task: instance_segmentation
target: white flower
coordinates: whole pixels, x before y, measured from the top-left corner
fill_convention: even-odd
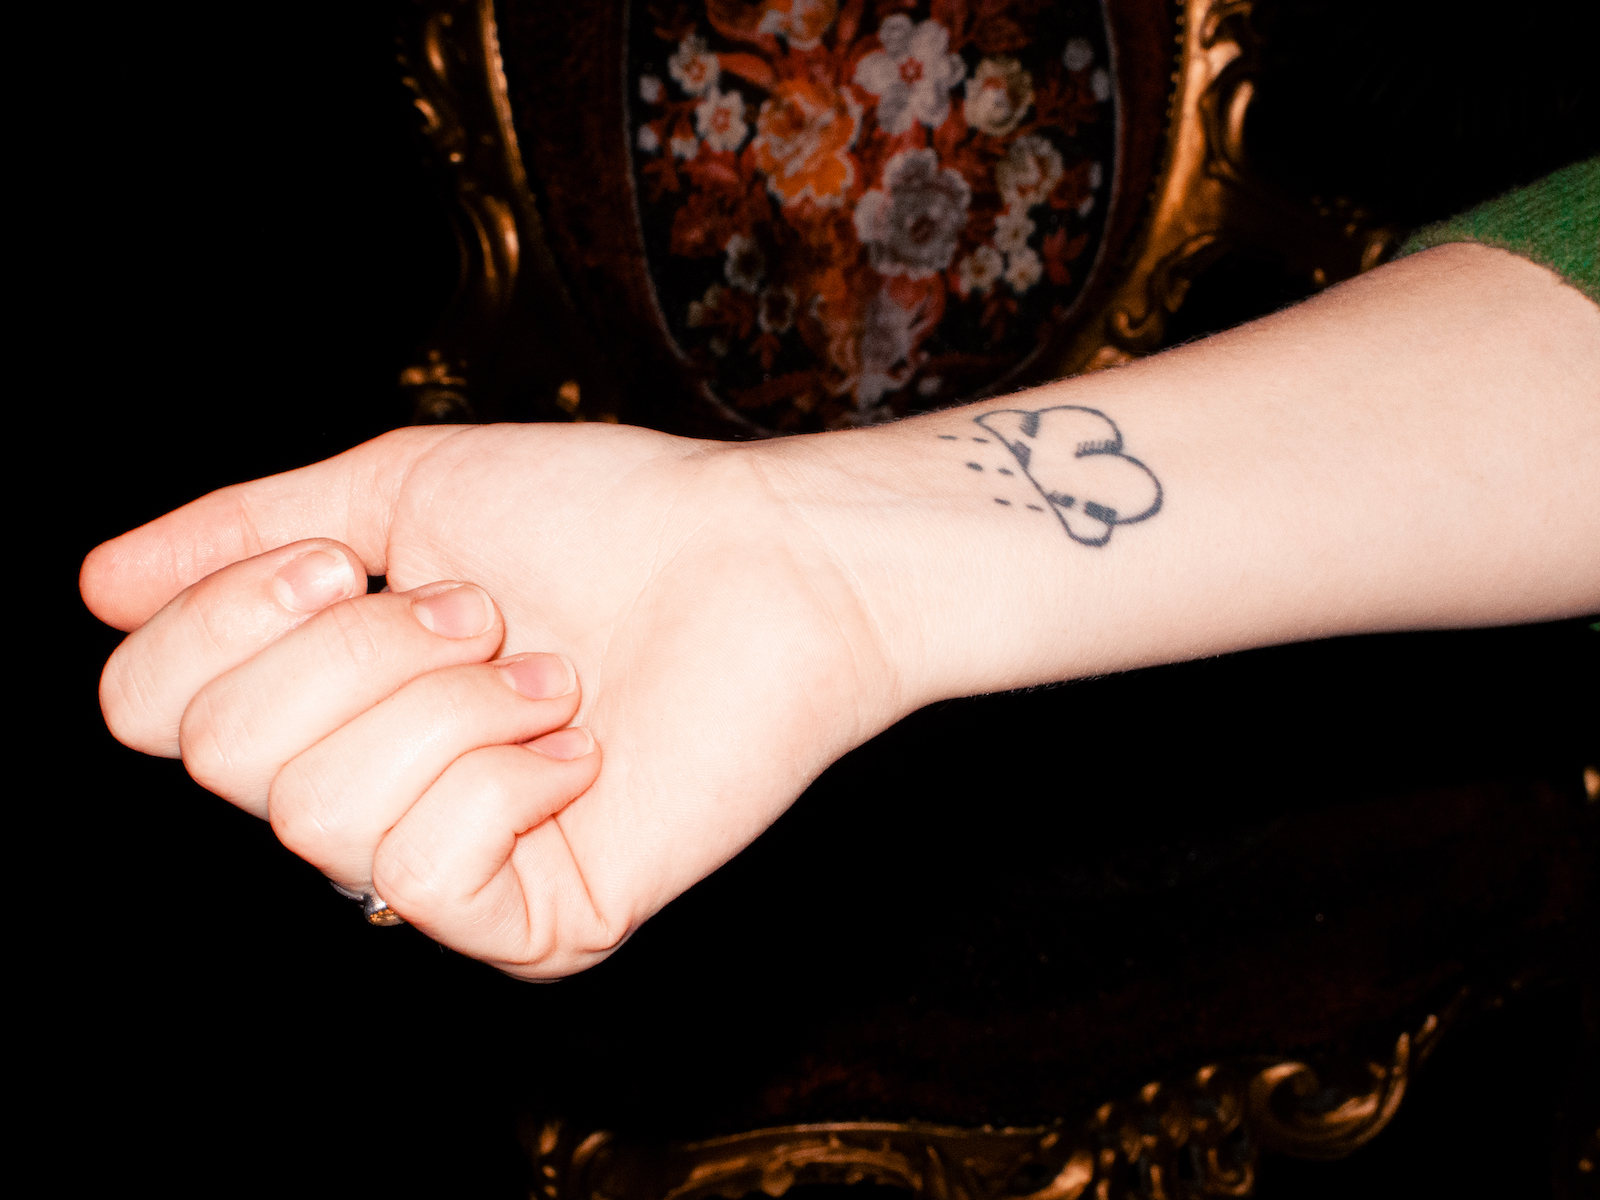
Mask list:
[[[852,219],[858,236],[867,249],[872,266],[882,274],[924,279],[944,270],[952,261],[958,238],[966,223],[972,190],[957,170],[939,167],[937,153],[931,149],[905,150],[889,159],[884,168],[882,188],[866,192],[858,202]]]
[[[753,293],[759,289],[764,274],[766,263],[764,253],[756,242],[747,235],[734,233],[725,245],[726,257],[723,273],[730,284],[742,290]]]
[[[1075,210],[1080,217],[1086,218],[1093,210],[1095,206],[1095,197],[1091,194],[1078,204]]]
[[[1089,168],[1088,181],[1091,189],[1098,190],[1104,182],[1104,170],[1102,164],[1098,161],[1091,163]]]
[[[1024,212],[1007,210],[996,219],[994,234],[994,245],[1002,254],[1011,255],[1025,248],[1029,239],[1035,231],[1036,225]]]
[[[669,72],[686,93],[693,95],[703,94],[716,83],[721,68],[716,54],[708,52],[705,40],[691,33],[681,41],[678,52],[670,58],[668,64]]]
[[[1094,71],[1091,76],[1091,86],[1093,94],[1097,102],[1104,102],[1111,97],[1111,81],[1109,73],[1102,68]]]
[[[661,101],[664,88],[661,80],[657,76],[645,74],[641,76],[639,82],[639,93],[642,100],[649,104],[656,104]]]
[[[685,160],[695,158],[699,151],[699,141],[691,132],[675,132],[668,146],[675,157]]]
[[[791,47],[802,50],[813,49],[820,44],[821,37],[837,16],[837,0],[769,0],[756,30],[761,33],[783,35]]]
[[[1006,266],[1005,277],[1007,283],[1019,294],[1026,291],[1039,281],[1043,273],[1043,264],[1037,253],[1026,246],[1009,256]]]
[[[1032,207],[1045,201],[1062,177],[1064,170],[1062,157],[1052,143],[1042,136],[1030,134],[1018,138],[1009,145],[1006,157],[995,166],[996,184],[1009,209],[1024,213]]]
[[[963,298],[974,291],[985,293],[1000,276],[1005,265],[1002,255],[991,246],[983,245],[962,259],[957,269],[958,289]]]
[[[965,75],[965,64],[959,55],[948,53],[949,32],[935,20],[927,20],[914,25],[910,18],[899,12],[883,20],[878,32],[883,47],[859,61],[853,82],[879,97],[877,116],[878,126],[892,135],[908,131],[916,120],[936,128],[949,114],[949,92]]]
[[[1063,54],[1063,63],[1070,72],[1079,72],[1090,66],[1095,57],[1092,45],[1085,38],[1077,37],[1068,41]]]
[[[723,93],[712,87],[695,111],[698,131],[712,149],[731,152],[739,149],[748,133],[748,127],[744,119],[744,97],[737,91]]]
[[[646,124],[639,129],[637,140],[638,149],[646,153],[653,153],[660,148],[660,140],[656,129],[651,125]]]
[[[1031,74],[1012,57],[985,58],[966,85],[963,111],[968,124],[991,136],[1002,137],[1012,132],[1021,121],[1034,99]]]

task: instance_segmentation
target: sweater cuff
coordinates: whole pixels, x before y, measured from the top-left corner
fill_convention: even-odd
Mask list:
[[[1530,185],[1509,192],[1454,217],[1416,231],[1403,243],[1396,258],[1453,242],[1472,242],[1504,249],[1547,267],[1600,305],[1600,157],[1575,163]]]

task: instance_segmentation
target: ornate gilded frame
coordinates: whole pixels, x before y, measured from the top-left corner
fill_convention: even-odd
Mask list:
[[[1229,248],[1265,253],[1320,288],[1378,264],[1395,242],[1395,233],[1349,202],[1291,197],[1267,181],[1248,162],[1243,133],[1260,66],[1260,44],[1251,24],[1255,0],[1177,0],[1167,144],[1139,231],[1111,290],[1080,324],[1055,365],[1058,376],[1114,365],[1157,348],[1196,275]],[[473,377],[497,346],[516,296],[532,297],[538,320],[522,322],[567,356],[604,357],[591,346],[547,246],[512,121],[493,0],[419,0],[401,38],[400,59],[429,139],[453,180],[461,273],[453,303],[401,381],[419,421],[473,420]],[[574,381],[551,381],[552,414],[578,419],[615,416],[588,410]]]

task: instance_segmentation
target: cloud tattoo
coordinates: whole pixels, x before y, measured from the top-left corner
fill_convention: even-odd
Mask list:
[[[1003,443],[1074,541],[1095,547],[1107,544],[1115,527],[1145,520],[1160,510],[1163,492],[1159,481],[1143,463],[1123,453],[1123,437],[1113,421],[1100,411],[1080,406],[1061,406],[1035,410],[997,410],[975,417],[974,422]]]

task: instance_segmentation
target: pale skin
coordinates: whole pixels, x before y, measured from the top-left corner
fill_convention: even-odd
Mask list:
[[[1122,368],[879,428],[753,444],[708,443],[609,425],[440,427],[396,431],[315,466],[216,492],[92,551],[81,572],[84,599],[100,619],[131,632],[105,668],[101,705],[116,737],[147,754],[179,755],[203,785],[270,822],[283,842],[351,891],[372,891],[435,939],[526,979],[560,978],[600,961],[663,905],[750,843],[833,759],[931,701],[1295,640],[1374,631],[1533,622],[1600,611],[1600,309],[1542,268],[1494,249],[1453,245],[1400,261],[1260,322]],[[393,592],[365,596],[365,575],[386,575]]]

